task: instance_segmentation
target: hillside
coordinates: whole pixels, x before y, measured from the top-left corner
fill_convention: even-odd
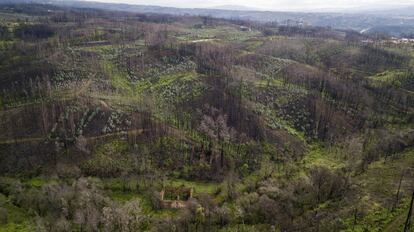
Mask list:
[[[93,1],[77,0],[0,0],[0,3],[7,3],[11,4],[22,3],[28,3],[51,4],[63,7],[70,7],[119,11],[149,14],[166,14],[180,16],[192,15],[193,16],[206,16],[218,18],[256,21],[266,23],[277,23],[281,25],[296,26],[305,24],[316,27],[329,27],[346,30],[350,29],[360,31],[373,28],[372,33],[387,33],[400,37],[411,33],[414,26],[414,13],[412,4],[403,7],[391,8],[383,8],[374,4],[370,4],[368,8],[342,10],[338,9],[335,10],[321,9],[321,13],[316,10],[308,12],[273,11],[269,9],[257,9],[234,5],[227,5],[208,8],[182,8],[166,7],[151,5],[151,1],[146,5],[111,3],[105,3]]]
[[[285,26],[269,23],[214,18],[205,16],[150,14],[39,4],[1,4],[0,12],[0,231],[402,231],[406,221],[414,185],[414,47],[412,43],[395,44],[380,37],[322,27]]]

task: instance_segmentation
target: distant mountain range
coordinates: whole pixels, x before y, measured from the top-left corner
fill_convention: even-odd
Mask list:
[[[225,10],[236,11],[265,11],[265,9],[256,8],[240,5],[222,5],[218,6],[215,6],[207,8],[210,9]]]
[[[87,1],[57,0],[0,0],[0,3],[28,3],[51,4],[62,6],[85,8],[90,8],[131,12],[158,14],[210,16],[219,18],[238,19],[266,22],[277,22],[282,25],[301,25],[305,24],[315,26],[330,27],[340,29],[345,29],[373,31],[381,33],[390,33],[395,36],[401,35],[405,28],[414,28],[414,5],[401,8],[369,10],[370,9],[350,10],[345,13],[331,12],[285,12],[265,11],[237,5],[224,5],[211,8],[182,8],[166,7],[146,5],[138,5],[114,3],[106,3]],[[375,28],[375,30],[365,30],[368,28]],[[398,30],[393,29],[398,28]]]

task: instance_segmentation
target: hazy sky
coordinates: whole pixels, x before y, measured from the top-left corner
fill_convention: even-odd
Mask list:
[[[183,7],[193,8],[194,7],[209,7],[225,5],[239,5],[268,10],[307,10],[349,8],[367,8],[388,7],[406,5],[414,5],[414,0],[96,0],[94,1],[107,2],[129,3],[133,4],[156,5],[166,6]]]

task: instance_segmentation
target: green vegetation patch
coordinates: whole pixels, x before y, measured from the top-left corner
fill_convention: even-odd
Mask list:
[[[373,82],[371,82],[374,87],[391,86],[398,87],[402,87],[402,83],[405,81],[403,80],[411,77],[406,73],[408,72],[397,70],[388,70],[377,74],[373,76],[368,77],[368,79],[372,81]]]
[[[319,144],[315,143],[312,144],[308,146],[308,150],[303,159],[302,158],[302,163],[306,168],[310,168],[316,166],[320,166],[327,167],[331,169],[337,169],[345,166],[347,164],[340,157],[338,151],[333,147],[326,148]]]
[[[277,112],[269,107],[259,103],[256,103],[256,111],[263,115],[266,121],[268,126],[273,129],[283,129],[287,131],[290,134],[298,138],[303,141],[305,140],[305,136],[303,132],[296,130],[293,125],[292,125],[287,121],[278,116]]]
[[[26,211],[12,204],[9,198],[2,194],[0,194],[0,232],[26,232],[33,231],[33,225],[29,216]]]
[[[104,61],[103,64],[104,71],[109,77],[111,81],[112,86],[117,90],[119,94],[124,95],[133,95],[134,91],[133,86],[129,80],[127,74],[118,70],[118,68],[112,62],[108,61]]]
[[[165,106],[170,106],[170,104],[176,104],[184,102],[189,101],[196,98],[201,95],[204,90],[204,86],[202,84],[198,79],[198,74],[194,72],[185,72],[183,73],[174,73],[160,76],[156,78],[146,79],[141,80],[136,83],[136,89],[138,93],[144,94],[152,94],[155,99],[159,104],[158,105],[162,107]]]
[[[195,28],[189,29],[184,35],[178,36],[179,39],[184,40],[189,40],[210,39],[221,39],[229,41],[233,41],[235,40],[242,41],[261,35],[261,32],[256,30],[244,31],[234,26],[214,26],[216,27],[211,27]]]
[[[90,175],[99,176],[113,176],[119,175],[122,173],[131,171],[133,162],[127,153],[128,149],[128,144],[124,141],[115,140],[109,143],[104,144],[97,148],[93,155],[91,159],[87,161],[82,164],[81,169],[86,173]]]
[[[376,161],[370,164],[368,170],[357,178],[358,185],[363,186],[363,196],[359,202],[358,210],[364,213],[363,217],[358,219],[356,225],[354,225],[354,218],[349,218],[345,220],[345,224],[349,229],[344,231],[402,231],[403,226],[408,212],[411,190],[412,177],[406,174],[403,179],[400,195],[401,199],[397,205],[395,205],[396,194],[400,177],[403,172],[414,166],[414,150],[408,150],[408,151],[398,154],[392,159]]]
[[[191,181],[180,179],[171,179],[167,181],[167,185],[169,186],[176,187],[190,187],[194,189],[195,194],[201,193],[205,193],[214,194],[218,189],[220,185],[219,183],[211,182],[203,182]]]
[[[355,221],[355,218],[349,218],[344,220],[344,224],[347,229],[343,230],[345,232],[363,232],[367,231],[378,232],[382,231],[384,232],[403,231],[404,225],[408,210],[409,206],[409,199],[405,198],[394,210],[390,210],[389,208],[377,206],[374,205],[374,208],[371,208],[371,211],[361,219]]]

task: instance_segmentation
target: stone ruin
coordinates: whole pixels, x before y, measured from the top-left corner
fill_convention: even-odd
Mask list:
[[[172,208],[177,209],[186,207],[191,199],[193,198],[193,188],[179,187],[168,187],[163,189],[160,193],[160,198],[161,204],[163,208]]]

